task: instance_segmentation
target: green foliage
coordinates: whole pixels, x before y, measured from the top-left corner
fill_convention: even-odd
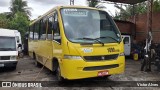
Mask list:
[[[160,0],[154,0],[153,5],[153,11],[156,12],[160,12]]]
[[[146,3],[144,2],[145,3],[141,3],[134,6],[132,5],[126,5],[125,8],[123,8],[117,5],[114,6],[120,10],[120,13],[116,13],[115,19],[116,18],[117,19],[126,20],[130,17],[136,14],[140,14],[148,12],[147,11]]]
[[[20,0],[11,0],[11,4],[10,9],[11,10],[13,17],[16,13],[20,12],[23,13],[27,16],[30,17],[31,15],[30,9],[32,8],[28,7],[27,2],[28,1]]]
[[[98,0],[88,0],[88,6],[90,7],[94,7],[98,4]]]
[[[29,22],[29,16],[31,16],[31,14],[30,9],[32,9],[28,7],[27,2],[28,1],[20,0],[11,0],[11,4],[10,8],[11,12],[7,13],[1,13],[0,16],[0,28],[5,28],[18,30],[21,34],[22,38],[23,38],[24,35],[28,28],[30,20]]]
[[[6,13],[1,13],[0,16],[0,28],[8,28],[9,26],[9,19],[7,18],[8,14]]]
[[[117,12],[115,18],[117,19],[126,20],[130,17],[135,14],[142,14],[147,12],[147,3],[145,2],[137,4],[134,6],[134,9],[132,5],[128,5],[124,7],[126,8],[123,8],[117,5],[114,6],[120,10],[120,11],[118,14]],[[160,12],[160,0],[153,0],[153,12]]]
[[[23,37],[29,25],[29,21],[27,16],[23,13],[21,12],[17,12],[12,20],[13,21],[10,21],[9,27],[10,29],[14,29],[20,31],[20,32],[22,36]]]

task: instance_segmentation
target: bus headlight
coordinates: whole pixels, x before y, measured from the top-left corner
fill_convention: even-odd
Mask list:
[[[81,60],[82,59],[81,56],[76,56],[68,55],[64,55],[64,59],[70,59]]]
[[[125,56],[125,54],[124,53],[120,53],[119,56]]]
[[[16,56],[12,56],[11,55],[10,60],[16,60]]]

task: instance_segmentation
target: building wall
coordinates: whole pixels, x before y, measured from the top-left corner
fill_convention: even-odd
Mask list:
[[[146,38],[147,32],[146,34],[147,30],[147,14],[140,14],[142,15],[137,15],[136,17],[136,21],[135,25],[136,23],[135,27],[134,24],[128,21],[115,20],[116,23],[122,34],[130,34],[132,38],[134,37],[137,42],[142,41],[144,41]],[[160,12],[156,12],[158,13],[153,13],[152,16],[152,30],[153,42],[156,43],[160,43]],[[130,20],[133,21],[133,19]],[[135,28],[137,29],[134,29]]]
[[[143,14],[136,16],[136,40],[139,41],[145,40],[147,33],[146,35],[147,29],[147,15],[146,14]],[[153,14],[152,19],[152,33],[153,35],[152,34],[153,38],[153,42],[156,43],[160,43],[160,13],[153,13],[152,16]]]
[[[133,26],[134,24],[128,21],[116,20],[114,20],[117,25],[119,29],[122,34],[130,34],[131,35],[133,30]]]

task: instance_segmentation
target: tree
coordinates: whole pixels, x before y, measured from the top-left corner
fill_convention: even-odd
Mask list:
[[[147,5],[144,1],[143,3],[138,4],[133,7],[133,5],[125,5],[125,8],[123,8],[120,6],[115,4],[115,7],[119,9],[120,11],[118,14],[117,12],[115,18],[117,19],[126,20],[130,17],[135,14],[140,14],[148,12],[147,11]]]
[[[23,13],[28,17],[32,16],[31,15],[30,9],[32,8],[28,7],[27,2],[28,1],[20,0],[11,0],[11,5],[10,9],[12,13],[12,17],[13,16],[17,13],[19,12]]]
[[[11,12],[9,20],[11,20],[7,23],[9,23],[9,29],[13,29],[18,30],[21,34],[22,38],[23,37],[28,28],[29,24],[29,18],[31,15],[30,9],[32,9],[28,7],[27,2],[26,0],[25,1],[23,0],[11,0],[11,4],[10,8]]]
[[[153,12],[160,12],[160,0],[155,0],[153,3]]]
[[[88,0],[88,6],[90,7],[94,7],[99,3],[97,2],[101,0]]]
[[[23,38],[24,36],[24,35],[27,29],[28,29],[29,23],[28,17],[23,13],[21,12],[17,12],[12,20],[11,22],[10,20],[10,26],[9,27],[10,29],[14,29],[19,31],[21,34]]]
[[[124,7],[126,8],[123,8],[117,5],[114,6],[120,10],[120,12],[116,14],[115,18],[118,19],[126,20],[133,15],[133,11],[135,14],[142,14],[147,12],[147,3],[145,2],[137,4],[136,4],[134,8],[130,5],[126,6]],[[160,12],[160,0],[153,0],[153,12]]]
[[[8,28],[9,26],[9,21],[11,21],[7,18],[9,18],[9,14],[11,14],[7,12],[5,13],[0,13],[0,28]]]

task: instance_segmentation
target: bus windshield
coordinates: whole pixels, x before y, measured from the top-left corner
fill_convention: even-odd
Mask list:
[[[109,16],[107,12],[99,10],[88,9],[74,8],[63,8],[62,10],[61,8],[61,13],[63,21],[65,34],[69,41],[77,43],[100,43],[98,42],[105,43],[116,43],[121,41],[120,34],[120,33],[117,28],[110,16]]]
[[[16,51],[16,44],[15,37],[6,37],[0,36],[0,51]]]

